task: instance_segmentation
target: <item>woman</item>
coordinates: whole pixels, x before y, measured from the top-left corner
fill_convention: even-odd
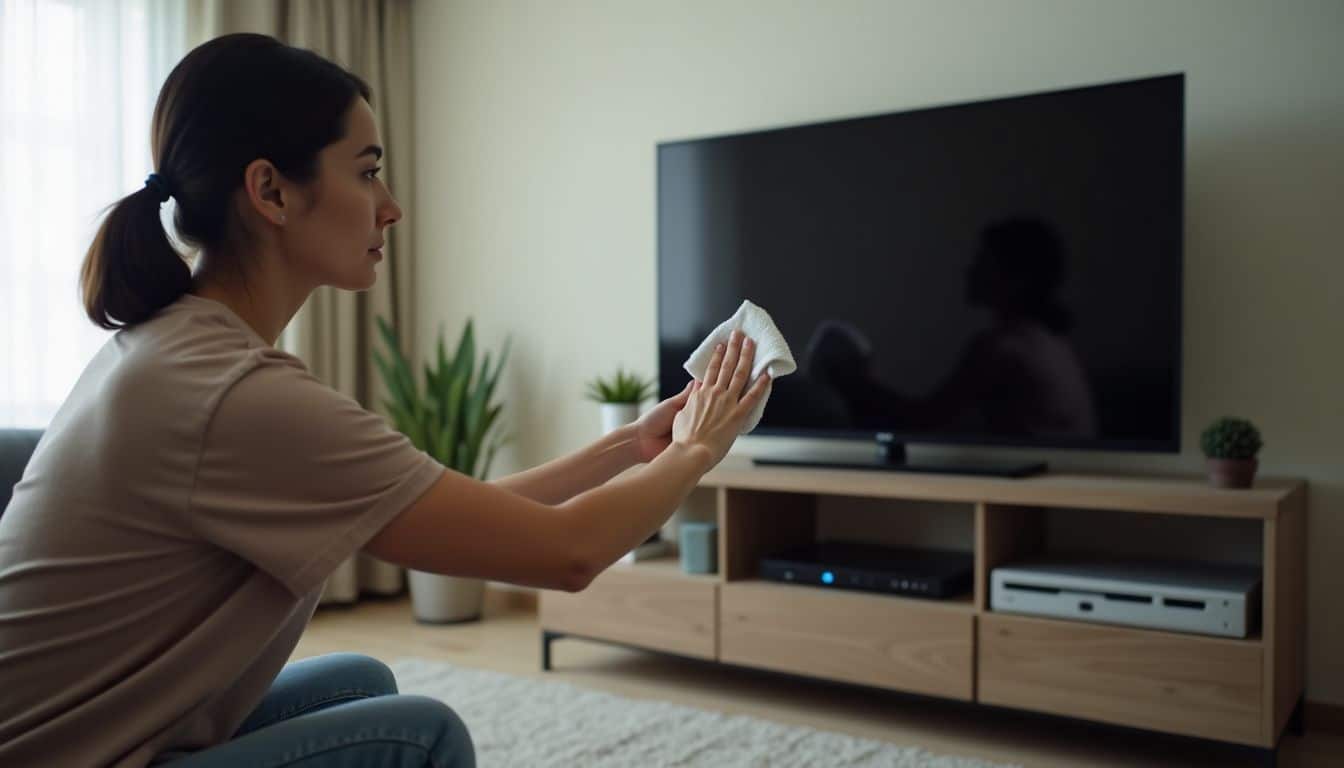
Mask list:
[[[403,214],[377,175],[381,151],[366,83],[317,55],[256,35],[232,35],[196,47],[168,76],[154,111],[152,146],[157,172],[109,211],[85,259],[81,282],[88,315],[100,326],[120,329],[93,359],[46,431],[0,524],[0,765],[140,766],[164,762],[185,768],[216,766],[472,765],[471,737],[451,709],[432,699],[399,695],[387,667],[366,657],[341,655],[284,666],[317,603],[326,576],[357,550],[415,569],[576,591],[661,525],[707,470],[723,458],[766,384],[747,385],[754,350],[737,339],[718,352],[705,379],[579,453],[490,484],[448,470],[353,401],[318,383],[299,360],[272,347],[286,324],[316,286],[364,291],[373,283],[385,231]],[[159,220],[160,204],[176,199],[175,230],[199,255],[193,272],[174,251]],[[640,461],[644,471],[606,482]]]

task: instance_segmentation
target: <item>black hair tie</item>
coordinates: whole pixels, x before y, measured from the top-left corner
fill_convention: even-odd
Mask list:
[[[155,173],[151,173],[147,178],[145,182],[145,186],[152,189],[155,193],[160,203],[165,202],[172,196],[169,185],[163,177]]]

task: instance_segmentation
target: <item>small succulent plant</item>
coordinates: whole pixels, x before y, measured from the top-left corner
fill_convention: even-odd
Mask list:
[[[1214,422],[1202,432],[1200,441],[1202,450],[1206,457],[1218,459],[1249,459],[1254,458],[1262,446],[1261,436],[1257,428],[1247,420],[1225,417]]]
[[[633,373],[628,373],[619,367],[617,371],[611,378],[596,377],[587,384],[586,398],[601,403],[639,404],[653,395],[656,382],[651,379],[643,379]]]

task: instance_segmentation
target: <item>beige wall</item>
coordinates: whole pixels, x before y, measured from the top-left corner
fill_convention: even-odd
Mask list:
[[[1183,455],[1045,454],[1056,465],[1198,470],[1197,435],[1200,426],[1226,411],[1251,417],[1263,427],[1265,471],[1306,476],[1311,481],[1309,696],[1344,704],[1344,611],[1338,608],[1344,585],[1344,380],[1341,221],[1344,209],[1344,2],[1253,1],[813,2],[719,0],[680,2],[481,1],[415,3],[417,206],[409,220],[422,261],[419,316],[423,349],[441,323],[454,339],[467,315],[475,317],[481,339],[497,347],[508,332],[515,344],[504,385],[507,417],[521,439],[496,467],[504,473],[552,459],[598,437],[597,406],[582,400],[583,381],[620,363],[655,372],[655,143],[662,141],[1173,72],[1187,73],[1187,195]],[[742,450],[775,450],[773,441],[749,437],[738,444]]]

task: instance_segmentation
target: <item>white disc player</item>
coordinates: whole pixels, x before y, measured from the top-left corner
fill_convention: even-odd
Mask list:
[[[1259,621],[1261,576],[1259,567],[1141,561],[1091,561],[1081,558],[1056,558],[999,567],[991,571],[991,609],[997,611],[1244,638],[1256,629]]]

